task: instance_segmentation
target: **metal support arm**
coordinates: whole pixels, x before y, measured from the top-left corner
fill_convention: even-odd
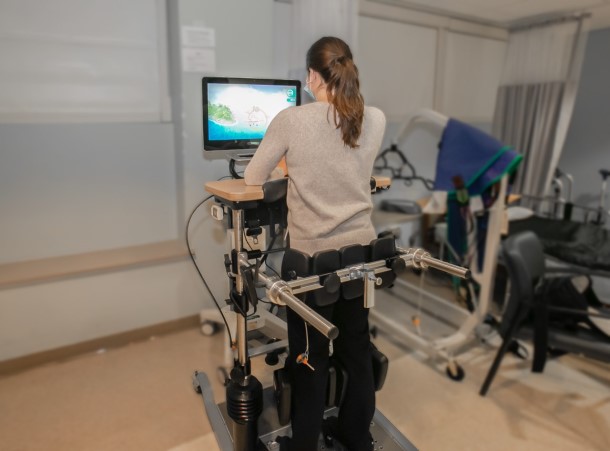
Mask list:
[[[470,277],[470,269],[457,266],[432,257],[428,252],[420,248],[412,249],[398,248],[398,254],[393,258],[355,265],[333,272],[342,283],[353,280],[362,279],[364,284],[365,307],[369,308],[374,306],[374,292],[375,286],[380,284],[380,280],[376,275],[392,270],[394,261],[399,259],[404,262],[404,267],[426,270],[430,267],[465,279]],[[288,306],[308,323],[329,339],[335,339],[339,332],[336,326],[325,319],[297,298],[294,295],[323,288],[319,275],[302,278],[287,282],[274,275],[268,275],[263,272],[258,272],[258,280],[266,289],[270,300],[275,304]],[[249,266],[247,253],[240,253],[238,257],[239,266]]]

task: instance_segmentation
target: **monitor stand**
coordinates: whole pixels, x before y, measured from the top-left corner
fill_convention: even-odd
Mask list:
[[[245,150],[244,153],[228,155],[226,157],[229,162],[229,171],[232,177],[238,179],[244,177],[237,172],[236,166],[242,166],[245,170],[245,168],[252,158],[255,153],[249,153]]]
[[[229,161],[233,161],[241,163],[244,162],[246,163],[250,161],[254,155],[254,152],[249,152],[245,149],[243,152],[236,154],[229,154],[224,157]]]

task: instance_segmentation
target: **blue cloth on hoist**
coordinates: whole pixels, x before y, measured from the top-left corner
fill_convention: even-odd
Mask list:
[[[454,119],[449,119],[442,136],[437,161],[435,184],[435,190],[448,191],[447,202],[448,241],[458,257],[457,262],[461,264],[467,251],[467,215],[463,212],[466,207],[458,202],[453,177],[461,176],[469,196],[481,195],[484,206],[488,208],[494,200],[488,188],[499,181],[506,174],[512,173],[523,159],[520,155],[493,137],[474,127]],[[487,231],[487,213],[478,216],[476,220],[478,252],[479,258],[478,265],[482,268],[484,252],[484,237]]]
[[[471,196],[481,194],[491,185],[499,181],[504,174],[511,173],[523,158],[509,147],[486,133],[472,126],[454,119],[449,119],[441,139],[437,161],[435,183],[435,190],[442,191],[454,192],[453,177],[457,175],[461,176]]]

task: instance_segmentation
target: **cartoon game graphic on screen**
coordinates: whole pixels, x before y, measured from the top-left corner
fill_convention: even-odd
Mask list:
[[[208,85],[208,131],[209,139],[215,141],[252,139],[251,140],[262,139],[271,120],[282,110],[297,104],[297,93],[296,88],[291,86],[263,85],[247,85],[219,84]]]

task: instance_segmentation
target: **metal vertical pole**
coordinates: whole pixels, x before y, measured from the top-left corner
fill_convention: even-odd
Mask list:
[[[247,339],[246,335],[247,329],[246,318],[242,315],[238,313],[237,316],[236,338],[238,354],[238,361],[241,366],[245,368],[248,359],[247,350]],[[233,233],[234,248],[238,254],[243,250],[243,210],[232,209]],[[243,281],[240,274],[240,266],[238,261],[237,265],[236,290],[238,294],[242,294],[243,290]],[[249,368],[245,371],[249,372]]]

